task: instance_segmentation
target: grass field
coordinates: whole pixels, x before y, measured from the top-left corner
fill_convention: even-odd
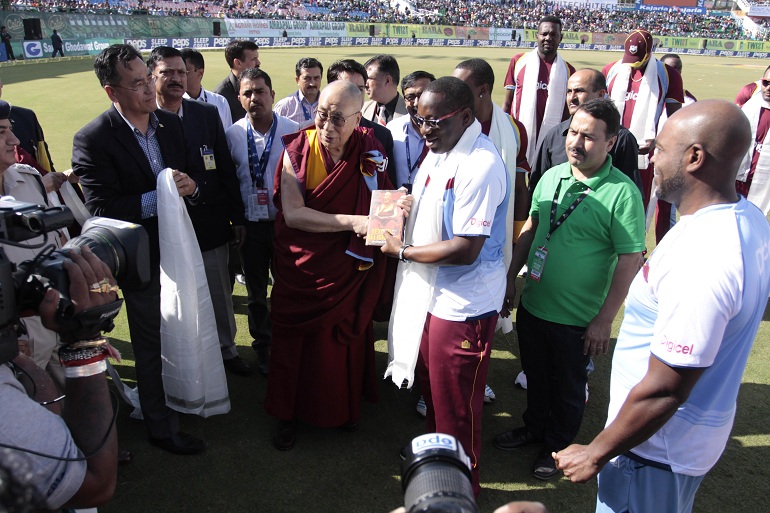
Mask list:
[[[415,395],[382,381],[379,404],[364,404],[361,426],[353,433],[300,426],[297,446],[286,454],[273,449],[270,440],[272,421],[262,408],[266,379],[257,375],[246,378],[228,375],[233,410],[227,415],[207,419],[185,418],[183,428],[209,441],[209,451],[198,457],[171,456],[146,444],[142,423],[129,419],[129,409],[122,404],[118,424],[121,446],[134,452],[134,463],[120,469],[116,496],[101,512],[152,512],[383,513],[402,504],[398,449],[423,430],[423,422],[414,411]],[[524,392],[515,388],[512,381],[520,369],[515,334],[495,339],[489,381],[499,399],[485,409],[481,479],[484,490],[479,501],[480,512],[489,512],[510,500],[538,500],[546,503],[552,513],[594,511],[596,482],[576,486],[563,479],[542,483],[531,477],[531,465],[537,454],[535,448],[509,454],[494,449],[491,440],[496,433],[519,425],[526,399]],[[766,466],[770,453],[769,405],[770,313],[766,313],[743,381],[733,433],[721,460],[704,481],[695,503],[696,512],[763,512],[770,489],[770,472]],[[3,99],[35,110],[44,128],[58,170],[68,169],[73,133],[109,106],[106,95],[100,90],[88,59],[75,59],[43,64],[0,66],[0,76],[5,84]],[[502,82],[512,51],[500,49],[438,49],[418,55],[416,49],[333,48],[325,49],[265,49],[261,52],[262,66],[272,76],[277,99],[294,92],[293,65],[302,56],[315,55],[326,65],[339,58],[353,58],[362,62],[379,51],[394,51],[404,73],[423,68],[439,76],[450,73],[458,61],[476,56],[488,59],[497,73],[496,101],[502,100]],[[742,86],[761,77],[766,61],[684,56],[684,84],[697,97],[732,99]],[[603,427],[607,410],[610,356],[595,359],[597,368],[590,378],[591,394],[578,442],[589,442]],[[254,361],[246,327],[245,290],[238,285],[235,294],[239,350],[246,359]],[[127,359],[117,369],[130,381],[133,377],[133,360],[124,314],[120,315],[112,340]],[[620,56],[616,53],[564,52],[565,58],[577,67],[600,67]],[[211,90],[227,72],[222,51],[205,53],[207,69],[204,85]],[[385,325],[377,325],[377,367],[384,371],[387,354]],[[620,316],[613,327],[616,335]]]

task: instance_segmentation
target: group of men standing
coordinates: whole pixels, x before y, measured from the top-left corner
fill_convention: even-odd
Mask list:
[[[628,36],[623,57],[600,71],[574,68],[558,56],[562,21],[549,15],[539,23],[536,49],[513,57],[504,84],[506,95],[502,109],[491,101],[495,75],[486,60],[473,59],[459,63],[450,78],[416,70],[402,78],[395,58],[381,54],[362,64],[346,58],[327,68],[327,86],[321,89],[323,66],[316,58],[302,58],[295,67],[298,91],[276,103],[270,75],[261,68],[256,44],[234,40],[224,51],[231,73],[211,92],[200,87],[205,65],[199,51],[157,47],[146,60],[130,45],[113,45],[98,55],[93,68],[113,107],[75,134],[72,162],[91,214],[137,222],[149,232],[152,279],[148,288],[124,288],[142,410],[151,443],[176,454],[203,452],[206,442],[179,430],[178,414],[166,404],[161,373],[160,326],[160,254],[156,184],[159,173],[168,167],[193,224],[211,294],[224,366],[235,374],[250,374],[253,369],[236,353],[232,292],[234,256],[239,258],[248,293],[249,326],[260,372],[268,376],[265,409],[278,420],[272,443],[282,451],[295,447],[298,419],[320,427],[357,428],[362,398],[377,399],[373,320],[390,320],[388,374],[398,387],[418,379],[426,404],[426,430],[454,434],[470,456],[474,493],[480,493],[481,412],[494,332],[514,307],[518,272],[528,267],[515,320],[528,394],[523,426],[495,436],[495,446],[506,451],[542,443],[532,469],[536,479],[552,479],[561,470],[574,481],[585,481],[602,470],[597,510],[622,511],[647,499],[622,492],[639,484],[655,486],[676,511],[688,511],[700,480],[720,455],[731,426],[738,385],[770,288],[770,278],[753,254],[766,247],[769,229],[761,213],[730,189],[742,159],[752,164],[743,183],[762,183],[761,151],[752,154],[747,141],[766,137],[768,130],[749,126],[736,108],[722,102],[704,102],[677,114],[685,98],[679,71],[652,56],[652,35],[641,29]],[[628,294],[630,299],[614,358],[610,414],[607,427],[589,447],[571,446],[582,422],[590,357],[609,352],[611,324]],[[398,188],[408,192],[399,203],[407,217],[404,241],[388,235],[382,248],[365,245],[371,192]],[[671,228],[670,200],[684,217],[644,264],[646,203],[658,200],[659,239]],[[770,109],[770,67],[743,109],[751,121]],[[730,238],[709,260],[710,273],[697,264],[715,224]],[[695,431],[693,450],[665,451],[689,429]],[[740,145],[713,129],[712,111],[733,128]],[[274,283],[269,310],[267,292],[270,270]],[[698,449],[716,440],[713,450]]]

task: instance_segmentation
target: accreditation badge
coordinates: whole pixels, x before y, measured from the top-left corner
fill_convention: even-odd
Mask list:
[[[216,170],[216,164],[213,149],[209,149],[205,146],[203,146],[200,151],[203,160],[204,166],[206,170]]]
[[[545,265],[548,254],[548,249],[544,246],[540,246],[535,250],[533,261],[531,266],[529,269],[529,275],[534,281],[539,282]]]
[[[249,196],[249,203],[248,207],[249,211],[249,218],[253,220],[269,220],[269,212],[268,205],[269,201],[268,190],[265,188],[255,188]]]

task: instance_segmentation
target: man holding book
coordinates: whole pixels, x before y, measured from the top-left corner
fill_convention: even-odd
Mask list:
[[[480,492],[478,468],[481,445],[482,406],[494,330],[505,292],[505,271],[503,248],[506,238],[506,215],[511,186],[506,168],[493,143],[481,133],[481,124],[475,119],[473,93],[468,85],[455,77],[443,77],[428,85],[421,96],[415,120],[430,151],[415,176],[413,196],[417,201],[408,219],[405,242],[387,234],[383,253],[401,259],[389,337],[390,360],[387,373],[399,387],[405,379],[411,387],[415,366],[427,406],[426,431],[451,434],[461,442],[472,463],[473,487],[476,496]]]

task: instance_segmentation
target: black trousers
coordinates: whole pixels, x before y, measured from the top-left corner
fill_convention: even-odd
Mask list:
[[[131,339],[135,357],[135,366],[140,403],[146,427],[150,436],[154,438],[165,438],[176,434],[179,429],[178,413],[167,406],[163,387],[160,330],[161,319],[160,308],[160,266],[153,269],[151,284],[146,288],[141,290],[123,290]]]
[[[249,314],[249,333],[254,340],[252,344],[255,348],[260,347],[270,347],[272,334],[272,327],[267,302],[267,292],[270,266],[272,261],[274,250],[273,240],[274,236],[274,221],[262,221],[258,222],[246,221],[247,234],[245,243],[241,249],[241,259],[246,285],[248,297],[247,302]]]
[[[590,357],[583,354],[583,335],[586,327],[563,325],[541,319],[533,315],[520,305],[517,311],[516,326],[520,347],[522,367],[527,377],[527,408],[523,415],[524,424],[530,432],[545,439],[545,448],[550,451],[558,451],[571,444],[579,431],[585,408],[585,388],[587,381],[587,367]]]

